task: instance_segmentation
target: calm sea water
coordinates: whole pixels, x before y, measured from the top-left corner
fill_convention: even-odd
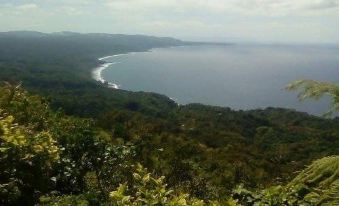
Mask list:
[[[326,111],[329,106],[329,98],[317,102],[313,101],[299,102],[294,92],[288,92],[284,90],[285,85],[294,80],[303,79],[313,79],[323,81],[339,82],[339,47],[331,46],[288,46],[256,45],[234,45],[230,46],[195,46],[179,47],[155,49],[149,52],[144,52],[108,58],[106,62],[118,62],[102,72],[105,80],[119,84],[121,89],[135,91],[149,91],[164,94],[172,98],[181,104],[194,103],[201,103],[211,105],[230,107],[234,109],[252,109],[270,107],[278,107],[293,108],[297,110],[319,115]]]

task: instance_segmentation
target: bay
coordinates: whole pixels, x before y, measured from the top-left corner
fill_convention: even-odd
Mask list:
[[[102,77],[107,81],[119,85],[121,89],[133,91],[143,91],[160,93],[170,97],[180,104],[199,103],[210,105],[229,107],[238,110],[244,110],[271,107],[291,108],[317,115],[323,114],[329,107],[329,98],[325,98],[319,101],[312,101],[298,102],[296,92],[287,92],[284,88],[290,81],[301,79],[312,79],[322,81],[339,82],[339,47],[328,45],[274,45],[237,44],[224,46],[189,46],[154,49],[148,52],[140,52],[108,58],[104,61],[115,63],[102,72]]]

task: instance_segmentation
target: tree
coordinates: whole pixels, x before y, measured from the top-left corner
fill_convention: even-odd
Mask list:
[[[52,176],[53,169],[59,160],[60,158],[60,147],[49,131],[37,132],[33,131],[26,127],[15,123],[13,116],[6,116],[6,114],[2,114],[0,109],[0,183],[0,204],[4,205],[16,203],[24,204],[32,204],[35,198],[36,194],[48,191],[53,182],[55,177]]]
[[[287,90],[301,90],[301,91],[298,96],[300,100],[304,100],[310,98],[318,100],[319,99],[325,95],[329,95],[332,99],[332,106],[328,112],[324,115],[328,116],[332,114],[336,111],[339,111],[339,85],[334,83],[322,82],[317,81],[313,80],[299,80],[291,83],[292,84],[287,85]]]
[[[167,186],[164,182],[165,177],[155,178],[141,165],[137,163],[136,171],[133,175],[134,177],[134,181],[133,188],[128,188],[126,184],[122,184],[114,191],[110,193],[111,200],[113,205],[121,206],[126,205],[132,206],[145,205],[166,205],[171,206],[177,205],[184,206],[188,205],[197,206],[204,206],[204,201],[194,198],[190,198],[188,194],[181,193],[175,194],[173,190],[167,189]]]

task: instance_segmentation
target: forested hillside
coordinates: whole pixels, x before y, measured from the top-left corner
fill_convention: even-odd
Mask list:
[[[22,82],[25,88],[45,96],[50,96],[52,107],[56,109],[62,107],[66,113],[84,116],[95,116],[116,106],[121,108],[128,107],[143,110],[148,113],[160,113],[168,107],[172,107],[176,104],[168,98],[157,94],[133,93],[120,90],[113,90],[103,87],[96,82],[92,80],[91,75],[92,70],[101,63],[98,58],[103,56],[124,53],[134,51],[146,51],[155,47],[162,47],[192,44],[169,38],[162,38],[143,36],[99,34],[59,33],[48,34],[33,32],[6,32],[0,34],[0,80],[12,82]]]
[[[89,78],[91,69],[100,63],[97,57],[123,52],[148,50],[153,47],[182,45],[187,43],[172,39],[134,36],[95,34],[86,35],[70,33],[47,34],[31,32],[0,33],[0,164],[0,205],[301,205],[338,204],[338,170],[339,140],[339,118],[327,119],[281,108],[246,111],[235,111],[225,108],[193,104],[180,106],[165,96],[157,94],[109,89]]]

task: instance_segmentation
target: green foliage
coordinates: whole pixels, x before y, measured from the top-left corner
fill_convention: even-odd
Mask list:
[[[289,90],[302,90],[299,94],[299,99],[302,100],[309,98],[312,98],[317,100],[321,98],[322,96],[327,95],[331,96],[332,100],[332,106],[331,108],[326,115],[330,115],[335,112],[339,110],[339,85],[331,83],[314,81],[315,80],[298,80],[288,85],[287,88]]]
[[[178,194],[174,194],[174,191],[166,188],[166,184],[164,182],[165,177],[155,178],[144,168],[139,164],[136,167],[136,171],[133,175],[134,179],[134,183],[132,188],[128,188],[126,184],[122,184],[114,191],[110,193],[111,200],[113,205],[123,206],[124,205],[166,205],[171,206],[177,205],[184,206],[188,205],[197,206],[204,206],[204,201],[193,198],[190,198],[188,194],[184,194],[182,193]]]
[[[40,197],[40,204],[39,202],[38,206],[90,206],[89,202],[86,199],[83,195],[75,196],[76,195],[72,195],[68,196],[44,196]]]
[[[339,156],[330,156],[315,161],[290,182],[285,186],[274,186],[256,193],[251,192],[245,189],[241,186],[234,190],[233,197],[244,205],[291,205],[339,205]]]
[[[130,160],[133,155],[131,146],[114,146],[106,143],[98,137],[93,124],[91,120],[68,117],[61,114],[52,112],[44,101],[36,96],[30,96],[19,87],[12,87],[9,85],[0,89],[1,99],[0,103],[2,109],[0,117],[0,154],[1,168],[0,173],[1,195],[3,204],[19,204],[24,202],[29,205],[34,204],[41,194],[46,194],[55,190],[65,194],[82,192],[87,189],[86,174],[94,172],[98,181],[100,193],[96,199],[108,197],[108,191],[117,186],[120,181],[125,181],[128,177],[127,172],[130,164]]]
[[[31,192],[42,191],[48,189],[48,185],[51,184],[52,180],[51,172],[60,159],[61,148],[53,137],[49,131],[45,131],[37,133],[31,130],[26,127],[15,124],[12,116],[0,116],[0,161],[1,167],[0,174],[1,178],[0,185],[0,194],[2,204],[9,204],[17,201],[20,197],[29,201],[28,197]],[[34,179],[30,179],[36,176],[40,176],[40,180]]]
[[[289,196],[290,193],[295,194],[304,201],[314,205],[334,205],[339,204],[339,156],[330,156],[315,161],[303,171],[294,179],[286,186]]]
[[[284,182],[291,178],[291,173],[301,168],[311,160],[319,157],[338,153],[338,129],[336,120],[326,120],[297,113],[285,112],[280,121],[276,119],[276,110],[271,109],[243,112],[236,112],[223,108],[194,105],[185,106],[173,111],[171,117],[147,116],[139,112],[124,110],[115,110],[95,120],[67,116],[59,112],[52,111],[45,100],[38,96],[31,95],[19,86],[6,85],[0,88],[1,124],[1,165],[0,192],[2,204],[12,205],[25,203],[31,206],[40,199],[41,204],[78,204],[78,201],[92,205],[117,203],[127,201],[131,204],[142,202],[164,202],[171,204],[200,204],[199,199],[210,205],[238,205],[245,199],[229,199],[228,196],[235,185],[243,183],[248,187]],[[279,193],[290,194],[278,186],[264,191],[257,196],[248,196],[255,200],[260,200],[272,205],[280,198]],[[141,167],[135,167],[138,161],[151,169],[156,178]],[[121,194],[121,200],[112,200],[112,194]],[[292,118],[300,119],[310,124],[301,124]],[[275,177],[284,177],[276,182]],[[41,178],[34,178],[37,174]]]

